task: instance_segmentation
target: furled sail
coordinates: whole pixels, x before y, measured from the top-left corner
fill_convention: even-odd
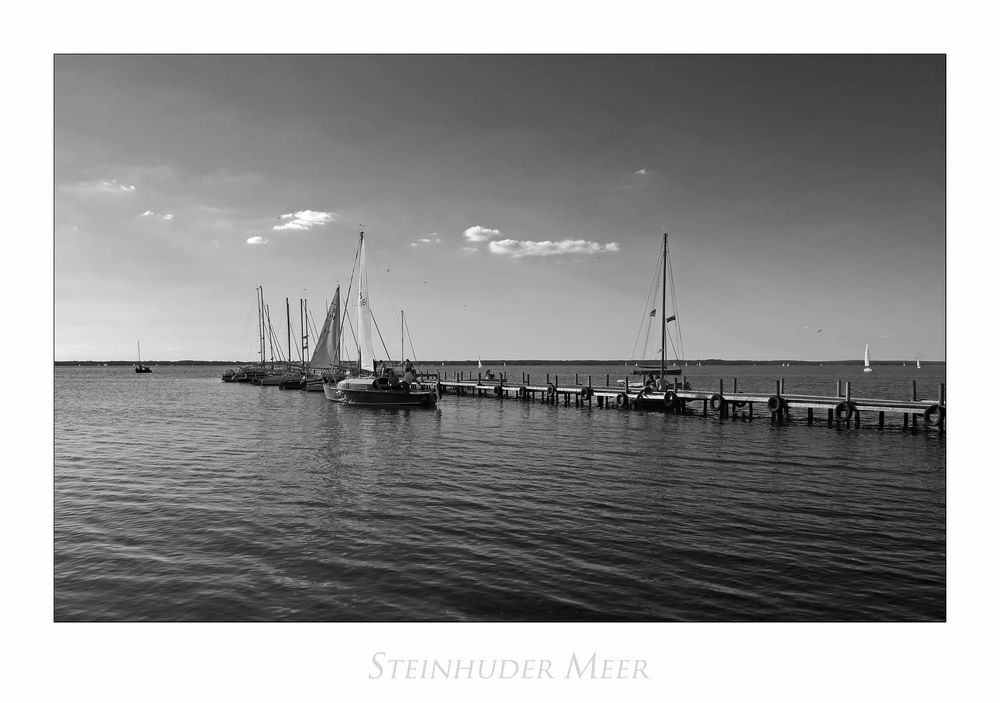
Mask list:
[[[314,352],[310,361],[310,367],[315,369],[336,367],[340,365],[340,286],[336,290],[333,302],[329,309],[318,339]]]

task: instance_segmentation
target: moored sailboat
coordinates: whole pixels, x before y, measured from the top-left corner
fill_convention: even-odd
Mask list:
[[[665,232],[663,236],[662,265],[662,272],[658,271],[657,277],[661,279],[660,302],[658,309],[654,308],[647,316],[647,341],[649,333],[649,324],[659,311],[660,325],[660,347],[658,351],[660,358],[659,366],[634,364],[641,371],[633,372],[651,376],[654,372],[658,372],[662,385],[666,376],[678,376],[682,374],[679,358],[685,357],[678,318],[676,297],[668,246],[668,236]],[[674,348],[675,361],[668,364],[667,359],[667,349],[668,341],[671,347],[675,344],[667,326],[670,322],[675,324],[680,353]],[[668,282],[671,292],[672,314],[667,315],[666,308],[666,299]],[[645,348],[642,353],[645,359]]]
[[[359,350],[359,375],[345,378],[335,383],[324,378],[323,387],[327,399],[349,405],[388,407],[432,407],[436,401],[436,394],[422,389],[410,378],[399,379],[389,364],[383,364],[380,369],[376,369],[371,333],[372,319],[367,278],[364,232],[360,233],[358,261],[359,285],[357,317]]]
[[[135,367],[135,373],[151,373],[151,368],[142,364],[141,361],[141,351],[140,346],[137,340],[137,363]]]
[[[872,371],[870,363],[869,346],[870,345],[866,344],[864,356],[864,367],[863,371],[867,373]]]

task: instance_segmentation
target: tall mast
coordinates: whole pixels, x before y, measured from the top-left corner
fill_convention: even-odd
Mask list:
[[[286,296],[286,319],[287,341],[287,348],[289,356],[287,357],[288,367],[286,368],[291,368],[291,345],[290,338],[291,340],[290,319],[289,300]]]
[[[404,314],[401,308],[401,352],[400,363],[402,367],[405,355],[404,328]]]
[[[667,268],[667,233],[663,233],[663,262],[662,283],[661,306],[661,352],[660,377],[662,383],[665,373],[665,357],[666,325],[665,302],[666,290]]]
[[[270,364],[272,373],[274,366],[273,331],[269,315],[269,307],[265,304],[264,308],[266,320],[267,340],[270,350],[271,363]]]
[[[140,345],[139,341],[137,341],[137,362],[140,366],[141,364],[141,354]]]
[[[306,307],[306,302],[304,299],[300,299],[300,320],[301,344],[302,366],[303,373],[305,373],[307,360],[308,346],[307,326]]]
[[[263,301],[262,286],[258,286],[258,336],[260,361],[262,368],[265,361],[265,350],[263,324]]]

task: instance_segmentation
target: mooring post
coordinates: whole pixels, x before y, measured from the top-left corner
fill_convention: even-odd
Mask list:
[[[749,401],[748,406],[748,418],[751,422],[753,419],[753,403]]]
[[[736,394],[738,390],[738,378],[734,376],[733,381],[734,381],[733,386],[733,393]]]
[[[575,375],[575,385],[578,385],[579,383],[579,376],[577,372]]]
[[[593,393],[592,376],[588,374],[588,387],[589,391],[588,404],[588,408],[592,407],[593,399]]]
[[[938,405],[943,406],[945,399],[945,384],[940,382],[938,392]]]
[[[529,385],[530,385],[530,374],[527,374],[526,380],[526,384]]]
[[[908,423],[909,413],[904,413],[903,416],[903,428],[904,430],[908,430]]]
[[[784,393],[785,383],[785,379],[781,377],[780,382],[780,387],[782,395]]]
[[[546,385],[550,384],[549,383],[550,376],[549,373],[546,373]]]
[[[610,374],[606,374],[606,387],[610,387]]]
[[[781,404],[779,402],[779,406],[777,411],[772,413],[771,416],[772,423],[776,423],[780,424],[782,420]],[[776,380],[776,395],[780,398],[782,390],[781,384],[781,380]]]
[[[878,426],[880,430],[883,429],[884,425],[884,411],[879,411],[878,414]]]
[[[846,402],[850,403],[851,399],[851,383],[850,381],[846,381]]]
[[[813,410],[811,407],[807,409],[807,425],[810,426],[813,424]]]
[[[839,398],[842,396],[842,382],[839,378],[837,381],[837,393],[836,397]]]
[[[834,414],[834,409],[829,407],[828,412],[828,426],[832,426],[833,422]]]

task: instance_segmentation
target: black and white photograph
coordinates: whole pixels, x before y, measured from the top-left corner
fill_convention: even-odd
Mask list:
[[[945,611],[944,56],[392,56],[59,55],[55,57],[55,618],[71,621],[942,621]]]
[[[958,72],[946,44],[918,43],[905,50],[819,44],[812,51],[541,48],[396,46],[360,41],[247,52],[247,46],[59,45],[42,58],[51,101],[51,247],[40,256],[50,268],[51,344],[50,442],[50,501],[38,557],[50,572],[46,636],[67,673],[57,691],[84,700],[467,699],[562,698],[841,700],[867,684],[866,701],[920,690],[915,679],[896,691],[888,682],[929,667],[933,653],[907,654],[927,641],[944,646],[970,609],[949,558],[955,551],[948,469],[969,474],[947,445],[971,418],[949,415],[950,295],[951,92]],[[851,675],[812,697],[800,686],[849,670]],[[788,661],[788,677],[771,669],[777,657]],[[976,325],[992,324],[983,299]],[[714,660],[727,681],[708,681]]]

